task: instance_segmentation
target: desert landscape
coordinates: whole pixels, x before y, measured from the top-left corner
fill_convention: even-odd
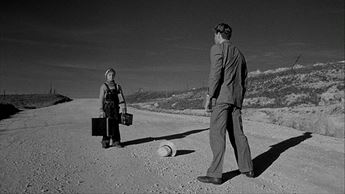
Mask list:
[[[120,130],[124,148],[111,147],[105,150],[101,146],[101,137],[91,136],[91,118],[98,117],[98,99],[70,99],[61,95],[52,97],[47,95],[21,96],[17,95],[2,97],[2,104],[16,109],[16,113],[8,118],[0,120],[0,193],[7,193],[344,193],[344,187],[344,81],[344,62],[338,62],[335,69],[326,64],[302,71],[318,84],[314,84],[309,80],[299,84],[292,83],[296,88],[305,87],[294,93],[277,92],[281,87],[270,88],[277,96],[268,99],[270,90],[254,88],[269,83],[277,73],[276,79],[282,79],[293,75],[287,69],[258,73],[249,77],[250,87],[245,100],[243,112],[245,133],[249,141],[256,175],[253,179],[240,175],[230,142],[227,139],[227,150],[224,163],[223,184],[219,186],[201,183],[196,180],[197,176],[204,175],[211,161],[212,154],[209,145],[208,131],[209,127],[209,115],[202,110],[204,88],[185,91],[157,92],[147,92],[141,91],[127,97],[130,104],[129,112],[134,115],[134,123],[130,126],[121,126]],[[162,157],[157,154],[159,144],[166,140],[173,142],[177,148],[176,157]],[[319,71],[335,71],[335,74],[322,74],[337,79],[333,80],[323,78],[323,82],[313,76]],[[317,94],[309,93],[305,86],[311,86],[319,89]],[[305,95],[298,93],[302,90]],[[267,76],[258,77],[263,74]]]
[[[74,99],[73,101],[43,108],[22,111],[8,119],[0,120],[0,156],[1,160],[0,171],[0,193],[7,193],[344,193],[344,139],[325,136],[301,131],[286,127],[256,121],[244,120],[244,126],[250,145],[255,168],[256,177],[251,179],[239,174],[231,146],[227,141],[227,150],[225,158],[223,177],[225,181],[222,185],[203,184],[195,180],[197,176],[204,175],[211,160],[211,151],[209,147],[208,134],[209,118],[202,116],[184,115],[153,112],[131,108],[127,111],[134,114],[134,124],[128,127],[121,126],[122,141],[125,147],[121,149],[112,147],[107,149],[101,148],[101,138],[91,136],[91,117],[97,117],[97,99]],[[158,144],[164,140],[172,141],[177,146],[177,153],[175,157],[161,157],[157,155]]]
[[[47,0],[21,1],[12,0],[1,2],[0,71],[0,194],[27,193],[37,194],[54,193],[177,194],[280,193],[331,194],[345,194],[345,146],[345,111],[344,0],[256,1],[238,1],[220,0],[216,1],[184,0],[117,1],[101,0],[93,1]],[[246,90],[241,111],[243,130],[248,140],[254,168],[254,177],[250,178],[239,171],[232,145],[227,137],[222,179],[204,177],[213,158],[210,146],[210,113],[206,113],[204,105],[216,100],[208,101],[207,92],[212,98],[214,89],[225,96],[229,94],[237,96],[245,81]],[[120,136],[116,127],[105,136],[103,128],[115,125],[118,106],[129,115],[121,114]],[[128,107],[123,107],[123,96]],[[234,100],[237,107],[242,103]]]

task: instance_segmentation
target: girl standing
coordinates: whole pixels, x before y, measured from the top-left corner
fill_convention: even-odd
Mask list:
[[[110,145],[110,139],[112,139],[112,146],[120,148],[122,147],[121,142],[119,127],[120,117],[120,105],[124,114],[126,111],[126,104],[122,90],[120,85],[115,83],[114,81],[116,73],[114,69],[110,68],[105,73],[106,82],[101,85],[99,98],[100,102],[100,117],[105,118],[110,118],[115,120],[114,131],[113,136],[103,136],[101,144],[103,148],[108,148]]]

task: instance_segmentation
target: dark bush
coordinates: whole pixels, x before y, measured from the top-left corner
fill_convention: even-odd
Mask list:
[[[19,112],[19,108],[18,110],[14,105],[10,104],[0,104],[0,120],[3,119],[7,118],[12,115],[18,112]]]

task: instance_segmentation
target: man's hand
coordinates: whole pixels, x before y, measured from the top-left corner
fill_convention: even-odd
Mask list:
[[[127,113],[127,108],[122,108],[122,113]]]
[[[206,97],[205,108],[205,112],[209,113],[212,112],[212,103],[209,95],[207,93]]]

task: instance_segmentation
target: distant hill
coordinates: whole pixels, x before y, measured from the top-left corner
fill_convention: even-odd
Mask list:
[[[245,96],[244,105],[245,108],[272,108],[289,107],[301,105],[328,105],[344,101],[344,62],[335,62],[337,63],[317,64],[310,66],[298,66],[294,68],[280,68],[275,70],[271,70],[263,72],[250,72],[247,81],[247,91]],[[138,92],[128,96],[126,100],[130,103],[153,102],[156,108],[181,110],[188,109],[202,109],[207,88],[199,88],[190,90],[162,92],[154,91]]]
[[[65,96],[58,94],[12,94],[10,95],[0,95],[0,119],[7,118],[7,117],[20,111],[21,110],[28,109],[32,109],[45,107],[61,103],[70,101],[73,100]]]
[[[254,120],[283,125],[306,131],[337,137],[344,137],[344,91],[345,87],[344,78],[344,61],[339,62],[321,63],[307,66],[297,65],[292,68],[280,68],[263,72],[258,71],[249,73],[247,81],[247,90],[243,104],[243,114],[246,119]],[[134,107],[155,111],[160,111],[180,113],[206,115],[201,111],[204,105],[205,95],[208,88],[195,88],[190,90],[162,92],[154,91],[143,91],[127,96],[127,101]]]
[[[21,109],[28,109],[39,108],[53,105],[65,102],[67,102],[73,100],[65,96],[58,94],[14,94],[12,95],[0,95],[0,103],[3,104],[11,104],[15,106],[16,108]]]

